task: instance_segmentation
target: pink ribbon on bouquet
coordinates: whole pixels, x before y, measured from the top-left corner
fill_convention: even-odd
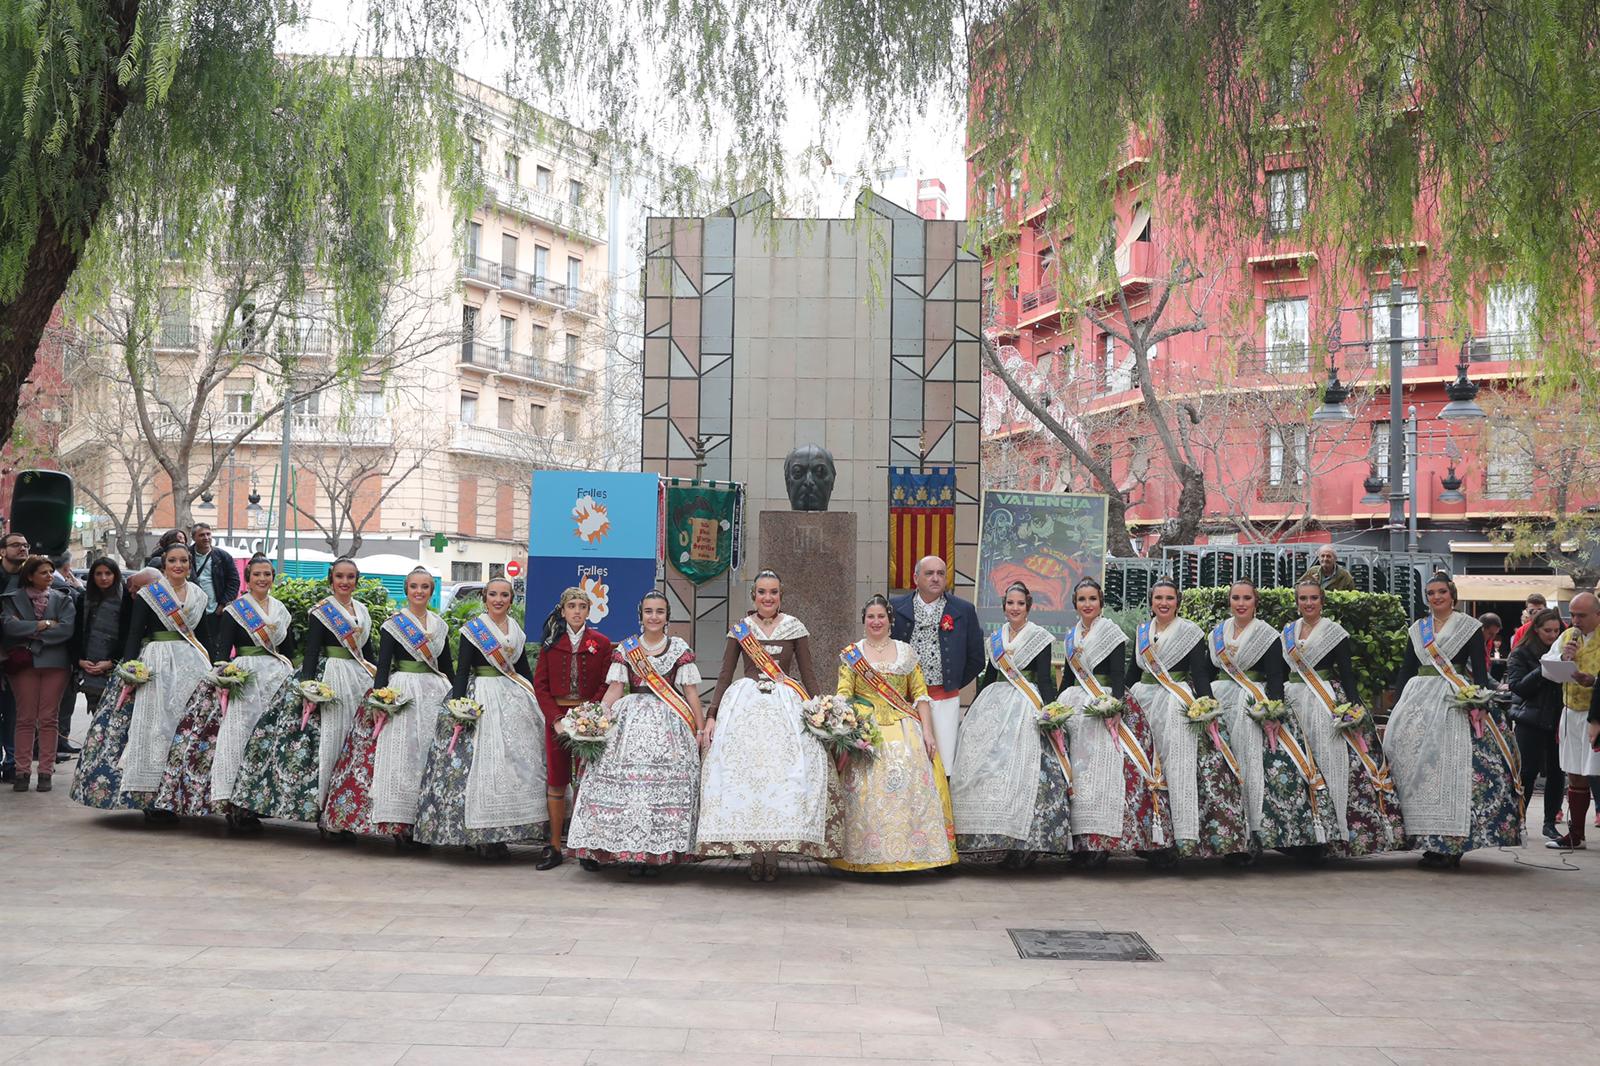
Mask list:
[[[1280,722],[1269,720],[1262,723],[1266,734],[1269,747],[1274,753],[1278,750],[1278,734],[1281,727]]]
[[[378,716],[374,727],[373,738],[376,743],[389,719],[389,715],[385,712],[376,712]]]
[[[1221,751],[1223,747],[1223,743],[1218,730],[1216,718],[1206,722],[1206,731],[1213,741],[1216,750]]]
[[[115,708],[120,711],[134,696],[136,691],[136,687],[124,681],[124,687],[120,695]]]
[[[220,713],[225,716],[227,710],[229,699],[229,689],[223,688],[219,696]]]
[[[454,726],[446,754],[453,755],[457,740],[463,729],[463,725],[458,723]]]
[[[303,699],[303,713],[300,728],[302,731],[307,728],[311,715],[317,704],[309,699]]]
[[[1474,738],[1481,739],[1484,734],[1484,712],[1482,708],[1473,706],[1470,710]]]
[[[1121,725],[1122,715],[1119,713],[1103,719],[1109,732],[1113,739],[1117,738],[1119,734]]]

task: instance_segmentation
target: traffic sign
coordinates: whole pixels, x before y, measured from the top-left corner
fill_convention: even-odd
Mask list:
[[[508,577],[515,578],[521,575],[522,571],[522,564],[517,560],[514,559],[507,562],[505,569],[505,573]]]

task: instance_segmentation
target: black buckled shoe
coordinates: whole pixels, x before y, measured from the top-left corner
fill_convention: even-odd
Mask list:
[[[564,857],[560,850],[552,846],[547,845],[535,865],[536,870],[547,871],[562,865]]]

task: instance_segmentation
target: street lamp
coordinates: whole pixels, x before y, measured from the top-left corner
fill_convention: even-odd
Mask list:
[[[1480,386],[1468,379],[1468,354],[1471,343],[1470,338],[1464,338],[1460,346],[1456,380],[1445,387],[1450,400],[1440,411],[1440,418],[1447,421],[1471,422],[1484,419],[1486,415],[1482,408],[1474,402]]]
[[[1408,524],[1406,507],[1409,494],[1405,485],[1407,455],[1406,424],[1403,414],[1404,325],[1403,320],[1403,263],[1398,254],[1391,259],[1388,298],[1389,444],[1387,477],[1380,480],[1375,466],[1364,483],[1367,493],[1361,502],[1371,504],[1383,502],[1377,491],[1386,483],[1389,506],[1389,551],[1398,554],[1406,550]],[[1342,342],[1337,316],[1328,336],[1327,347],[1330,354],[1330,378],[1324,392],[1324,403],[1311,417],[1316,422],[1340,422],[1351,417],[1345,402],[1350,390],[1337,379],[1336,353],[1345,347],[1370,347],[1370,342]],[[1461,345],[1456,380],[1445,389],[1451,400],[1439,414],[1446,421],[1474,421],[1486,416],[1474,400],[1479,386],[1468,378],[1468,353],[1471,339],[1464,339]],[[1414,527],[1410,539],[1416,542]]]

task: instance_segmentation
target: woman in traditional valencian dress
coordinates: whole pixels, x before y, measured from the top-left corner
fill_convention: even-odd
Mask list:
[[[1408,628],[1409,642],[1395,688],[1400,694],[1384,734],[1410,845],[1423,851],[1422,866],[1436,868],[1457,867],[1463,854],[1477,848],[1521,845],[1520,767],[1514,738],[1498,707],[1488,706],[1468,712],[1453,705],[1453,696],[1488,685],[1484,641],[1478,620],[1456,611],[1457,595],[1453,580],[1441,572],[1424,586],[1429,612]]]
[[[1359,856],[1405,848],[1405,831],[1388,763],[1372,715],[1361,705],[1353,665],[1351,637],[1337,621],[1324,616],[1325,592],[1320,583],[1312,580],[1294,587],[1300,619],[1285,626],[1281,640],[1288,672],[1285,694],[1295,720],[1327,784],[1334,811],[1335,830],[1326,852],[1334,856]],[[1348,702],[1356,720],[1346,728],[1337,727],[1333,711]]]
[[[696,739],[705,740],[698,692],[701,676],[692,651],[683,640],[667,633],[671,610],[664,593],[652,592],[640,604],[641,635],[629,638],[615,651],[602,704],[618,721],[601,757],[583,773],[565,850],[589,870],[613,863],[633,863],[635,875],[648,875],[657,867],[693,857],[700,758]]]
[[[1025,584],[1016,581],[1005,590],[1002,607],[1007,622],[989,636],[986,651],[989,663],[979,679],[979,693],[961,723],[955,764],[949,779],[959,853],[963,862],[1004,862],[1012,866],[1027,865],[1042,855],[1068,855],[1072,849],[1070,790],[1065,742],[1041,733],[1037,724],[1038,712],[1057,698],[1052,659],[1053,639],[1049,632],[1028,619],[1033,597]]]
[[[841,776],[843,819],[840,857],[828,861],[837,868],[860,872],[896,872],[946,866],[957,862],[954,827],[946,776],[935,745],[927,687],[914,648],[890,637],[890,608],[884,596],[874,595],[863,610],[864,638],[842,652],[837,691],[840,696],[869,702],[883,737],[873,760],[852,759]]]
[[[382,623],[374,690],[391,688],[403,698],[393,716],[369,706],[358,711],[333,772],[320,822],[324,831],[389,836],[402,848],[418,846],[412,837],[423,774],[434,735],[439,711],[450,690],[452,669],[447,624],[427,607],[436,587],[432,573],[418,566],[405,579],[406,604]]]
[[[287,607],[270,594],[277,572],[266,556],[257,554],[246,566],[246,593],[222,609],[220,649],[234,649],[234,663],[247,673],[247,681],[230,691],[206,679],[196,688],[169,751],[167,770],[158,793],[157,806],[179,814],[202,815],[224,812],[230,831],[259,832],[260,821],[251,813],[234,809],[230,803],[249,737],[265,711],[284,698],[284,691],[293,679],[291,617]]]
[[[506,858],[509,843],[534,843],[546,835],[544,720],[536,699],[527,662],[525,633],[510,614],[515,589],[507,579],[494,578],[484,587],[485,612],[464,625],[450,698],[471,697],[483,710],[476,723],[464,723],[445,711],[429,717],[435,724],[422,785],[414,838],[421,843],[470,847],[486,859]]]
[[[1324,778],[1285,702],[1285,666],[1277,630],[1255,616],[1260,596],[1251,581],[1236,581],[1229,590],[1230,617],[1217,624],[1209,635],[1210,660],[1217,674],[1211,688],[1224,713],[1231,745],[1243,771],[1246,821],[1254,848],[1286,850],[1307,861],[1317,861],[1328,842],[1340,836],[1333,807]],[[1280,718],[1258,718],[1251,713],[1275,703],[1284,711]]]
[[[175,823],[177,815],[153,807],[167,764],[167,755],[177,725],[191,696],[210,666],[209,656],[194,631],[204,615],[207,598],[202,589],[188,580],[192,560],[186,545],[173,544],[161,555],[162,572],[153,578],[130,581],[130,587],[142,583],[135,594],[121,661],[140,659],[150,670],[150,679],[135,688],[130,698],[124,699],[125,684],[120,680],[107,688],[88,731],[74,784],[72,798],[95,809],[143,809],[147,822]]]
[[[1068,719],[1067,736],[1073,775],[1071,814],[1075,864],[1094,868],[1105,864],[1110,854],[1149,853],[1173,846],[1171,816],[1149,726],[1141,708],[1123,702],[1126,688],[1125,633],[1113,622],[1103,617],[1103,588],[1093,578],[1084,578],[1074,587],[1074,603],[1080,621],[1067,633],[1061,702],[1079,712]],[[1089,716],[1084,709],[1103,697],[1123,703],[1120,712],[1105,718]]]
[[[1152,618],[1140,625],[1128,674],[1129,698],[1147,714],[1165,777],[1178,856],[1194,858],[1248,855],[1249,843],[1244,813],[1242,771],[1228,743],[1226,723],[1218,719],[1202,730],[1191,725],[1187,712],[1196,700],[1211,696],[1210,664],[1205,633],[1194,623],[1178,616],[1179,590],[1171,579],[1159,579],[1151,589]]]
[[[729,631],[717,684],[706,711],[706,732],[712,737],[702,762],[697,848],[702,856],[749,856],[751,881],[776,879],[779,854],[796,854],[824,860],[837,854],[837,817],[830,840],[830,814],[837,811],[837,779],[825,749],[803,726],[801,702],[818,692],[806,627],[797,619],[781,612],[781,580],[775,572],[766,569],[757,574],[752,589],[753,610]]]
[[[371,617],[366,605],[353,598],[361,576],[354,561],[341,557],[329,567],[330,594],[311,608],[298,681],[320,680],[332,690],[332,699],[315,705],[304,700],[297,685],[291,685],[280,702],[261,717],[248,743],[232,803],[259,816],[317,823],[327,794],[336,762],[374,676]]]

